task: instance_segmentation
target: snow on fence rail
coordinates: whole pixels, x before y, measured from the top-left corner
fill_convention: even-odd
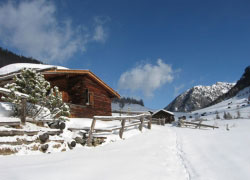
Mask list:
[[[150,115],[150,112],[148,111],[127,111],[117,110],[113,110],[112,113],[128,114],[132,115],[133,114],[138,115],[142,114],[146,114]]]
[[[180,119],[179,124],[180,127],[185,126],[185,127],[192,126],[196,128],[200,128],[199,129],[202,127],[206,127],[216,129],[214,128],[218,128],[220,127],[210,125],[202,124],[202,120],[201,120],[197,123],[193,122],[189,122],[181,120]]]
[[[88,133],[87,145],[90,146],[91,146],[93,137],[93,133],[98,131],[101,132],[111,132],[115,130],[120,130],[119,133],[120,138],[124,137],[123,136],[123,133],[125,128],[131,127],[139,125],[139,130],[142,131],[144,123],[148,123],[148,129],[151,129],[152,120],[152,116],[147,114],[139,114],[141,115],[129,116],[94,116],[92,121],[91,126]],[[121,126],[105,129],[95,129],[96,121],[99,120],[104,121],[121,120]],[[127,120],[128,121],[132,119],[135,119],[140,121],[133,122],[127,125],[125,124]]]

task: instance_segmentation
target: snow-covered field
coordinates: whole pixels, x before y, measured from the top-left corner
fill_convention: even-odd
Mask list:
[[[125,140],[120,140],[101,146],[94,148],[77,148],[71,151],[60,153],[24,156],[4,156],[0,157],[0,172],[1,180],[19,179],[28,180],[61,179],[59,180],[78,179],[90,179],[94,180],[105,179],[111,180],[122,179],[139,179],[150,180],[154,179],[159,180],[163,179],[184,180],[192,179],[197,180],[227,180],[250,179],[250,145],[249,141],[250,137],[250,119],[229,120],[231,121],[218,120],[208,123],[215,124],[221,128],[215,130],[209,129],[201,129],[181,128],[169,126],[160,126],[154,125],[152,130],[146,130],[142,133],[134,133],[131,138],[130,132],[125,132]],[[226,131],[226,124],[229,124],[230,131]]]

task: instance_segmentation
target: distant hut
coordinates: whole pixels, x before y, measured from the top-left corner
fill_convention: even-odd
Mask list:
[[[166,121],[164,122],[168,123],[172,123],[175,119],[174,118],[174,113],[171,112],[164,109],[161,109],[157,111],[152,114],[152,118],[161,119],[165,119]]]

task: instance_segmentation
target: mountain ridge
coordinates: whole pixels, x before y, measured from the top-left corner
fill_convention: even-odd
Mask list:
[[[195,86],[189,89],[175,98],[169,105],[164,108],[164,109],[175,112],[188,112],[200,109],[205,107],[216,99],[223,94],[227,93],[235,84],[236,83],[218,82],[217,83],[210,86],[203,86],[201,85]]]
[[[215,104],[219,103],[225,100],[233,97],[237,95],[236,94],[245,88],[250,86],[250,66],[246,67],[244,72],[240,79],[237,82],[235,86],[231,88],[228,92],[220,96],[215,100],[206,106],[206,107],[211,106]]]
[[[10,64],[17,63],[31,63],[40,64],[44,64],[44,63],[38,60],[34,59],[30,57],[26,57],[24,56],[18,55],[6,49],[3,49],[1,46],[0,49],[0,68]]]

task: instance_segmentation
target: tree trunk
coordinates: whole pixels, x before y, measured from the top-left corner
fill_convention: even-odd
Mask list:
[[[22,105],[21,110],[21,120],[22,124],[25,124],[26,120],[26,99],[22,99],[21,101]]]

